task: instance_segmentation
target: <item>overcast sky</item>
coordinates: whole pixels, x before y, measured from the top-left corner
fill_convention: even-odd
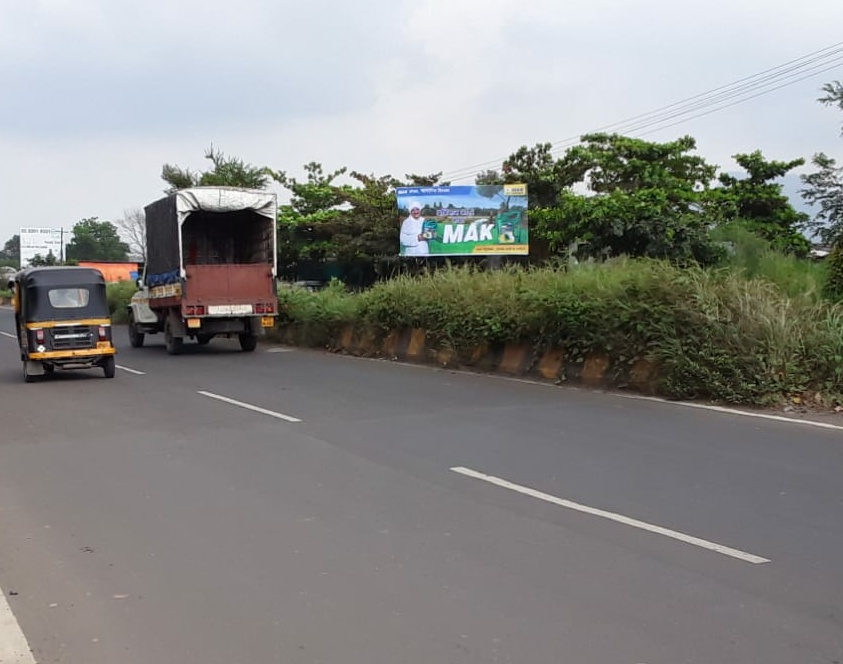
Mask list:
[[[265,0],[0,0],[0,245],[22,226],[69,227],[85,216],[113,220],[164,195],[160,172],[164,162],[204,170],[203,152],[210,144],[250,163],[300,174],[303,163],[319,160],[328,170],[343,166],[377,175],[443,171],[471,184],[470,167],[504,157],[522,145],[563,140],[656,109],[783,64],[843,41],[843,4],[838,0],[710,0],[706,3],[671,0],[359,0],[352,2]],[[768,158],[788,160],[821,151],[843,160],[842,112],[816,103],[822,83],[843,78],[843,59],[837,57],[836,68],[730,108],[644,135],[646,139],[667,141],[688,133],[698,140],[698,153],[727,171],[736,168],[729,155],[761,149]]]

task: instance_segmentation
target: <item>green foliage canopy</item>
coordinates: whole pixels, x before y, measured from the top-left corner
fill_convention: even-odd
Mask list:
[[[804,158],[785,162],[765,159],[760,150],[748,154],[737,154],[732,157],[747,173],[747,177],[739,178],[727,173],[721,173],[718,178],[721,186],[712,189],[703,198],[704,210],[710,219],[719,223],[742,220],[746,227],[770,242],[774,249],[803,256],[810,250],[810,243],[800,230],[806,226],[809,219],[808,215],[797,211],[782,192],[782,185],[773,181],[784,176],[793,169],[804,164]]]
[[[196,186],[228,186],[255,189],[265,189],[270,181],[268,169],[254,166],[245,162],[241,159],[227,156],[212,146],[206,150],[204,157],[212,162],[213,168],[207,171],[196,173],[187,168],[183,168],[176,165],[166,164],[162,167],[161,177],[169,186],[165,193],[171,193],[178,190]]]
[[[595,133],[583,136],[581,144],[570,149],[553,167],[562,192],[556,205],[543,207],[530,213],[537,237],[545,239],[553,250],[558,251],[573,244],[581,244],[580,253],[592,256],[625,256],[666,258],[680,262],[693,260],[710,263],[714,251],[708,239],[707,224],[700,212],[700,197],[714,177],[717,168],[691,152],[696,148],[694,139],[687,136],[668,143],[656,143],[614,134]],[[589,191],[585,194],[575,193],[571,186],[579,182]]]
[[[20,257],[20,236],[16,233],[8,240],[5,243],[2,250],[0,250],[0,266],[15,267],[19,267]]]
[[[803,198],[811,205],[819,208],[815,219],[807,226],[817,233],[824,242],[833,245],[839,244],[843,238],[843,167],[838,167],[836,160],[821,152],[813,156],[812,163],[818,170],[801,178],[805,186],[800,192]],[[817,100],[824,105],[836,105],[843,111],[843,83],[835,81],[823,86],[824,96]]]
[[[73,228],[73,238],[66,248],[66,256],[68,261],[125,261],[129,251],[128,245],[121,240],[115,225],[107,221],[100,221],[96,216],[80,220]]]

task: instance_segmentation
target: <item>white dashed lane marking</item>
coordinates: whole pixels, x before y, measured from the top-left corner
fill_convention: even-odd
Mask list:
[[[285,414],[263,408],[239,401],[220,395],[205,391],[198,391],[198,394],[255,412],[279,419],[289,422],[297,423],[303,420]]]
[[[663,527],[645,522],[619,514],[588,506],[554,496],[528,487],[516,484],[500,478],[485,474],[463,467],[452,467],[450,471],[475,479],[481,480],[506,489],[572,510],[606,519],[629,526],[674,539],[695,546],[706,549],[753,564],[771,563],[769,559]]]

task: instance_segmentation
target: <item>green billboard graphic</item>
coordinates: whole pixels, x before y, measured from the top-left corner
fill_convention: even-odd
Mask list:
[[[487,255],[525,255],[529,253],[528,201],[526,185],[519,184],[480,186],[396,187],[397,206],[401,220],[400,255],[409,257]]]

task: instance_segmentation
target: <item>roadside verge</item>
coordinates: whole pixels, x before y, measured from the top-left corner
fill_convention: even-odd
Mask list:
[[[365,357],[389,359],[456,369],[469,369],[518,377],[528,377],[558,384],[568,383],[597,388],[630,389],[642,394],[653,395],[657,393],[658,366],[643,357],[622,364],[612,363],[608,354],[591,353],[575,357],[568,355],[562,347],[538,350],[528,341],[503,344],[482,344],[461,352],[433,340],[426,330],[417,328],[394,330],[385,334],[347,324],[331,335],[325,347],[330,351]],[[306,330],[295,324],[288,324],[270,333],[270,340],[291,345],[312,346]]]

